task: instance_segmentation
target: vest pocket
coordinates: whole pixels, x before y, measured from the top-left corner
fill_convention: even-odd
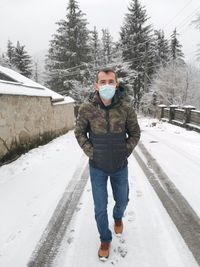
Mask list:
[[[112,151],[113,165],[117,167],[118,168],[119,168],[124,165],[124,164],[127,159],[127,153],[128,155],[127,150],[126,143],[124,142],[125,143],[117,144],[118,145],[113,144],[112,147]]]

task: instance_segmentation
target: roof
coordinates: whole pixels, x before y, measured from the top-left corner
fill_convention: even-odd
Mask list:
[[[74,102],[74,100],[70,97],[63,96],[59,94],[36,82],[35,82],[11,69],[4,67],[0,66],[0,94],[18,95],[35,96],[47,97],[51,97],[52,101],[52,102],[56,102],[57,104],[61,103],[65,103]]]

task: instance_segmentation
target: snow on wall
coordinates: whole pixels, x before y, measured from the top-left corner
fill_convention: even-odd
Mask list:
[[[65,103],[70,103],[75,101],[70,97],[64,97],[61,95],[51,90],[46,87],[41,85],[22,75],[11,69],[0,66],[0,73],[2,73],[14,80],[17,82],[13,82],[2,80],[0,80],[0,94],[20,95],[33,96],[51,97],[52,99],[56,99],[61,101]]]

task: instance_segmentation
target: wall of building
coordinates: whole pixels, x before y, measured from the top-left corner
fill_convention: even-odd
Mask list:
[[[28,96],[20,95],[9,95],[1,94],[0,97],[0,165],[5,162],[16,157],[34,147],[47,143],[54,138],[65,133],[74,128],[75,121],[74,112],[74,106],[73,102],[68,103],[64,102],[52,103],[51,98],[49,97]]]

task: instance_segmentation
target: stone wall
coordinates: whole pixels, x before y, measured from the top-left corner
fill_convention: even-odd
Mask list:
[[[0,165],[5,162],[16,157],[32,148],[36,147],[39,145],[47,143],[54,138],[65,133],[69,130],[74,128],[74,123],[75,123],[73,102],[69,103],[64,102],[52,103],[51,97],[26,96],[22,95],[6,95],[2,94],[0,97]]]

